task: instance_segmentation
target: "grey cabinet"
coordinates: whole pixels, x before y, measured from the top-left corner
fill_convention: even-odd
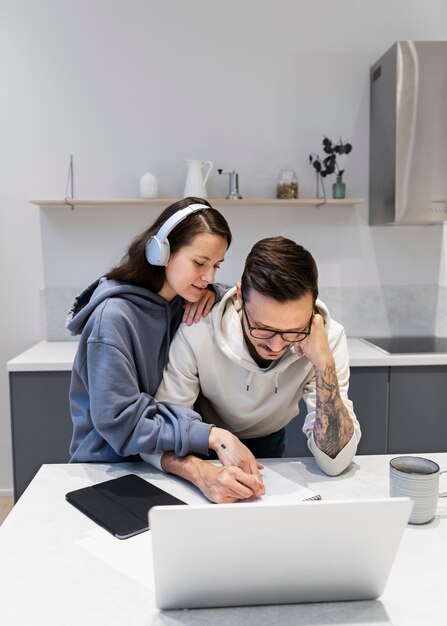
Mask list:
[[[446,403],[447,381],[447,366],[412,366],[408,367],[390,367],[389,435],[388,442],[388,453],[406,453],[443,452],[447,451],[447,416]]]
[[[9,372],[10,385],[14,492],[15,501],[19,498],[41,466],[46,463],[66,463],[69,459],[69,448],[72,432],[72,425],[69,407],[69,389],[71,372],[63,371]]]
[[[447,386],[447,366],[421,366],[417,367],[352,367],[349,394],[362,429],[362,437],[358,450],[358,454],[391,454],[435,452],[447,452],[447,412],[445,405]],[[10,372],[11,409],[14,483],[15,500],[19,498],[43,463],[68,463],[72,428],[69,406],[69,390],[71,371],[31,371],[27,372]],[[306,405],[300,401],[300,414],[286,427],[286,453],[288,457],[310,456],[306,439],[301,430],[306,413]]]
[[[358,454],[385,454],[387,449],[389,373],[389,367],[357,367],[351,368],[350,379],[349,397],[353,403],[356,416],[360,424],[362,435],[358,448]]]
[[[307,439],[302,431],[302,427],[307,413],[307,407],[302,399],[299,404],[299,414],[286,426],[286,457],[297,457],[312,456],[307,445]]]
[[[353,402],[355,412],[361,426],[362,436],[358,449],[358,454],[386,454],[387,438],[389,367],[357,367],[351,368],[350,379],[349,397]],[[299,405],[300,413],[286,428],[286,453],[287,457],[302,456],[310,456],[310,452],[307,446],[306,436],[301,432],[307,410],[305,403],[301,400]]]
[[[394,454],[436,452],[447,452],[447,411],[446,407],[447,379],[447,366],[429,366],[351,367],[349,398],[353,401],[354,409],[362,430],[362,436],[358,449],[358,454]],[[287,456],[309,456],[309,452],[301,429],[306,411],[305,404],[301,403],[300,414],[287,426],[287,436],[286,451]]]

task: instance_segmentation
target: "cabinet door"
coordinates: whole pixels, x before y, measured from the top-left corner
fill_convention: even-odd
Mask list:
[[[389,368],[385,367],[351,367],[349,397],[353,403],[355,412],[361,427],[362,435],[357,454],[386,454],[387,448],[388,400]],[[292,420],[286,429],[286,456],[311,456],[306,439],[301,429],[308,409],[302,399],[299,404],[300,414]]]
[[[350,378],[349,397],[353,403],[355,413],[360,424],[362,435],[358,448],[357,454],[387,454],[388,401],[389,377],[389,367],[353,367],[350,372]]]
[[[46,463],[66,463],[69,459],[69,448],[72,432],[72,425],[69,407],[69,389],[71,372],[10,372],[10,384],[14,485],[15,499],[18,499],[41,466]]]
[[[412,366],[410,367],[392,367],[390,375],[390,410],[389,433],[389,453],[409,453],[442,452],[447,451],[447,412],[445,406],[447,386],[447,366]]]
[[[299,413],[286,427],[286,457],[301,457],[312,456],[312,455],[307,445],[307,438],[302,431],[302,427],[307,413],[307,407],[304,401],[300,399],[299,406]]]

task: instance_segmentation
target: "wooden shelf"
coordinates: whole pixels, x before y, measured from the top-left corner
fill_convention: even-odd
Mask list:
[[[214,206],[270,206],[313,206],[317,207],[326,205],[329,206],[351,206],[363,203],[365,201],[360,198],[347,198],[343,199],[321,198],[278,199],[272,198],[246,198],[235,200],[229,200],[221,198],[208,198],[208,201]],[[72,208],[79,207],[112,206],[168,206],[179,199],[178,198],[132,199],[76,199],[31,199],[30,203],[43,207],[68,207]]]

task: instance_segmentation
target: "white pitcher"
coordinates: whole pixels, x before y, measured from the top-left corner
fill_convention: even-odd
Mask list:
[[[190,160],[185,160],[187,167],[187,173],[184,193],[184,197],[188,197],[192,196],[202,198],[207,198],[206,183],[213,167],[212,161]],[[205,166],[209,166],[204,177],[202,171]]]

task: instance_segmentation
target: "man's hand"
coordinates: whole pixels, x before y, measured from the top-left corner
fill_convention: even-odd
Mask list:
[[[261,478],[244,472],[238,467],[233,466],[225,467],[219,467],[210,463],[204,462],[200,469],[198,486],[207,498],[216,503],[229,503],[250,498],[260,498],[265,492]]]
[[[172,452],[165,452],[162,457],[161,463],[163,470],[181,477],[194,484],[210,501],[218,503],[230,503],[249,498],[260,498],[265,492],[261,477],[246,473],[236,466],[220,467],[191,455],[179,458]]]
[[[214,427],[210,429],[209,438],[209,448],[215,451],[219,458],[223,466],[231,467],[235,465],[246,473],[255,475],[260,477],[260,470],[263,466],[257,461],[249,449],[232,433],[222,428]]]
[[[216,292],[212,289],[205,289],[197,302],[189,302],[185,303],[182,321],[186,323],[189,326],[200,321],[201,317],[206,317],[209,313],[215,302],[216,298]]]
[[[314,313],[312,320],[311,331],[309,336],[301,342],[295,345],[295,350],[298,355],[307,357],[313,365],[316,370],[323,369],[329,364],[333,364],[333,356],[330,349],[327,336],[325,330],[323,317],[318,313]]]

